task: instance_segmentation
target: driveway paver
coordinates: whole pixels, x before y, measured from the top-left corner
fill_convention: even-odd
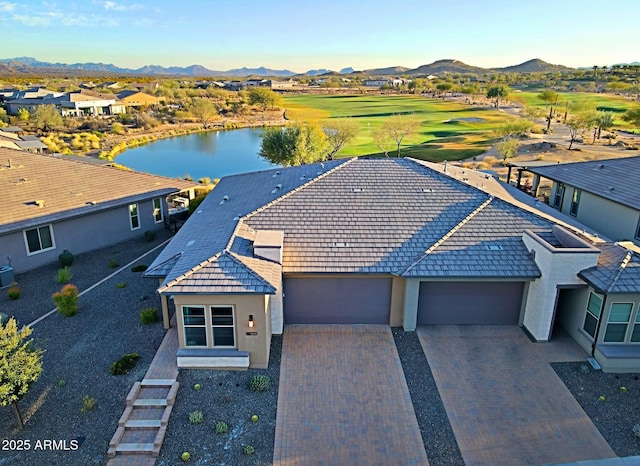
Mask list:
[[[390,328],[386,326],[366,325],[291,325],[284,329],[274,453],[274,465],[282,466],[297,465],[429,465],[401,365]]]
[[[515,465],[561,463],[592,459],[612,458],[616,455],[551,367],[548,362],[585,360],[588,355],[568,338],[560,338],[549,343],[532,343],[517,326],[425,326],[418,328],[418,335],[428,360],[464,460],[466,465]]]

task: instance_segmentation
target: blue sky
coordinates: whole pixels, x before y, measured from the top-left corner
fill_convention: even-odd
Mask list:
[[[135,69],[144,65],[181,66],[199,64],[214,70],[259,66],[303,72],[313,68],[340,69],[346,67],[361,69],[391,66],[415,67],[444,58],[458,59],[471,65],[486,67],[510,66],[534,58],[574,67],[640,61],[640,40],[637,30],[640,0],[619,0],[613,4],[588,0],[447,0],[319,0],[314,2],[299,0],[144,0],[122,1],[87,0],[41,1],[0,0],[0,58],[28,56],[44,61],[69,63],[102,62]]]

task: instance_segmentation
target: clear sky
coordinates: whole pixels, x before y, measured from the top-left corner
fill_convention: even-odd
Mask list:
[[[551,63],[577,67],[640,61],[640,37],[637,26],[640,15],[640,0],[619,0],[613,3],[590,0],[316,0],[132,0],[64,0],[58,1],[0,0],[0,59],[27,56],[43,61],[68,63],[99,62],[135,69],[145,65],[182,66],[198,64],[214,70],[262,66],[299,72],[320,68],[337,70],[350,66],[357,70],[391,66],[417,67],[444,58],[456,59],[475,66],[498,67],[514,65],[533,58],[540,58]]]

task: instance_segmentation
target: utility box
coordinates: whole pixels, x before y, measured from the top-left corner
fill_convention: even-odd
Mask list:
[[[6,266],[0,266],[0,288],[4,288],[10,286],[15,281],[14,272],[13,268],[5,265]]]

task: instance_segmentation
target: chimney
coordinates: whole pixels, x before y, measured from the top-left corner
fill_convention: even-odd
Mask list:
[[[279,230],[258,230],[253,244],[254,256],[260,258],[272,261],[282,265],[283,240],[284,238],[284,232]]]

